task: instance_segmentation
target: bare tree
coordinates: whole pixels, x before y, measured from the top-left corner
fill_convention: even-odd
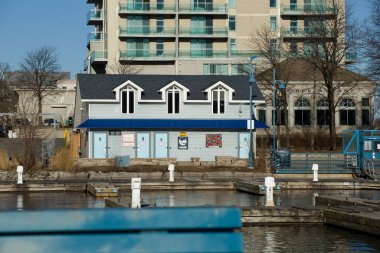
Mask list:
[[[9,65],[4,63],[0,63],[0,112],[5,113],[15,112],[15,107],[17,103],[17,93],[10,88],[8,82],[7,77],[6,79],[5,73],[9,71]]]
[[[57,82],[64,78],[60,71],[59,57],[57,53],[55,48],[49,47],[41,47],[41,48],[28,52],[26,56],[20,64],[20,70],[22,73],[20,82],[21,82],[22,87],[32,91],[38,102],[38,109],[37,113],[40,114],[42,113],[42,101],[44,97],[48,95],[49,90],[56,88]],[[40,126],[42,123],[42,116],[40,116],[38,120]]]
[[[370,18],[366,23],[368,24],[366,28],[365,52],[366,52],[365,56],[369,59],[368,70],[369,75],[379,81],[380,79],[380,0],[369,0],[371,7],[371,14]]]
[[[288,104],[287,97],[287,86],[292,76],[292,72],[288,61],[283,61],[288,56],[288,52],[285,47],[282,40],[277,31],[270,31],[269,27],[263,26],[250,36],[249,41],[250,44],[253,49],[258,50],[260,55],[265,60],[258,67],[257,69],[260,74],[257,76],[261,90],[270,90],[269,94],[273,94],[272,92],[275,92],[276,100],[276,106],[275,111],[277,112],[276,119],[276,136],[281,137],[281,114],[284,113],[285,121],[286,144],[289,148],[289,125],[287,105]],[[279,89],[277,82],[273,91],[273,75],[267,71],[266,71],[269,67],[271,70],[275,69],[274,74],[274,79],[283,81],[284,85],[284,89]],[[265,101],[273,101],[272,96],[268,96]],[[280,146],[280,138],[277,138]]]
[[[122,65],[119,61],[115,60],[115,61],[111,66],[111,63],[108,67],[109,69],[108,73],[111,74],[138,74],[141,70],[142,68],[138,66],[132,64],[132,62],[130,61],[124,62]]]
[[[340,67],[344,67],[346,60],[346,52],[355,52],[359,44],[359,40],[361,36],[359,27],[357,23],[352,17],[352,7],[346,6],[343,0],[331,0],[328,9],[332,15],[325,19],[316,19],[312,21],[309,27],[305,27],[304,53],[303,58],[310,63],[322,74],[329,104],[329,113],[330,119],[329,123],[330,147],[332,150],[336,150],[336,136],[335,113],[336,104],[340,101],[336,99],[337,93],[343,87],[347,87],[348,82],[340,83],[335,82]],[[314,8],[322,13],[326,11],[326,6],[321,4],[315,4]]]

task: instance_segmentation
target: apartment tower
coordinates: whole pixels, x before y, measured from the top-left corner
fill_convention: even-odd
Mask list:
[[[302,43],[308,33],[308,28],[313,20],[333,18],[333,12],[328,6],[328,0],[86,0],[91,5],[87,18],[87,24],[95,27],[88,36],[87,45],[87,57],[84,63],[84,69],[89,73],[122,73],[130,71],[132,66],[133,71],[138,70],[140,74],[167,74],[208,75],[213,74],[236,75],[245,73],[244,65],[252,55],[258,54],[249,39],[260,28],[266,26],[273,32],[279,31],[282,42],[287,43],[290,49],[298,50],[307,46]],[[278,38],[273,38],[273,44],[278,44]],[[315,5],[319,6],[317,12],[313,10]],[[324,6],[323,11],[319,8]]]

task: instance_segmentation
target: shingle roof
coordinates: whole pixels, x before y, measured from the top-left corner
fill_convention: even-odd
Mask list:
[[[189,89],[188,100],[207,100],[207,94],[203,91],[219,81],[221,81],[235,90],[233,100],[249,100],[249,76],[221,76],[185,75],[114,75],[92,74],[78,74],[77,78],[81,96],[82,99],[114,99],[115,95],[113,91],[116,87],[129,80],[141,87],[144,91],[142,95],[142,99],[161,99],[161,95],[158,90],[172,82],[175,81]],[[253,100],[264,100],[263,95],[255,84],[253,87]]]

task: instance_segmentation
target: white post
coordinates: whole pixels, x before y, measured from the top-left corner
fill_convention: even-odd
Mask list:
[[[13,138],[13,134],[12,130],[9,130],[8,133],[8,138]]]
[[[274,177],[265,177],[265,181],[266,195],[266,202],[265,206],[268,207],[274,207],[273,194],[273,188],[275,185]]]
[[[318,182],[318,164],[313,164],[312,168],[313,172],[313,182]]]
[[[174,175],[175,165],[173,164],[169,164],[168,168],[169,172],[169,182],[174,182]]]
[[[141,208],[140,198],[141,182],[141,178],[131,178],[131,183],[132,195],[132,199],[131,208]]]
[[[18,176],[17,184],[23,184],[23,179],[22,175],[23,171],[23,166],[17,166],[17,169],[16,169]]]

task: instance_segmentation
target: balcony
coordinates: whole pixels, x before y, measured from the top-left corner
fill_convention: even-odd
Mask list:
[[[256,50],[245,49],[243,50],[231,50],[230,55],[232,57],[244,57],[259,56],[261,54],[260,51]]]
[[[176,56],[175,51],[161,50],[163,51],[151,50],[120,50],[119,53],[119,61],[174,61]]]
[[[156,3],[158,4],[144,3],[120,3],[119,6],[119,14],[129,14],[133,13],[146,14],[174,14],[176,11],[176,7],[173,3],[173,5],[168,4],[164,4]]]
[[[345,59],[345,64],[351,64],[356,62],[357,60],[357,53],[350,52],[346,52]]]
[[[99,50],[94,50],[96,51],[92,51],[90,59],[91,64],[95,62],[107,62],[108,54],[108,52],[107,51]]]
[[[87,15],[87,24],[90,25],[94,25],[99,22],[102,22],[103,20],[103,10],[96,9],[92,9],[91,11],[90,9]]]
[[[182,58],[227,58],[228,56],[228,51],[226,50],[209,50],[206,49],[202,50],[180,50],[179,53],[179,57]]]
[[[325,30],[319,29],[314,29],[306,27],[301,28],[293,27],[285,27],[281,29],[282,35],[284,39],[311,39],[328,38],[332,38],[334,37],[332,31],[329,29],[323,29]]]
[[[87,57],[84,61],[84,63],[83,70],[86,71],[88,70],[88,60]]]
[[[161,27],[141,26],[130,26],[128,27],[120,27],[119,30],[119,37],[135,37],[139,36],[146,37],[175,37],[176,35],[176,31],[175,27]]]
[[[202,3],[197,5],[195,4],[180,4],[179,6],[179,10],[180,14],[220,14],[227,15],[228,13],[228,4],[220,4],[206,3]]]
[[[335,12],[334,8],[326,5],[301,5],[295,4],[287,5],[283,4],[282,6],[281,4],[281,15],[284,16],[330,16],[335,14]]]
[[[179,35],[183,37],[228,37],[228,28],[226,27],[199,27],[181,28],[180,26],[179,31]]]
[[[103,33],[101,32],[90,32],[87,37],[87,42],[88,46],[91,42],[100,42],[104,40],[103,35]]]

